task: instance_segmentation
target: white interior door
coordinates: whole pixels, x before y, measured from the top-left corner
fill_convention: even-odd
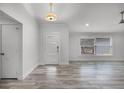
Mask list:
[[[2,25],[0,25],[0,54],[2,52]],[[1,70],[2,66],[2,56],[0,55],[0,79],[2,76],[2,68]]]
[[[46,39],[44,40],[46,40],[45,49],[45,60],[46,64],[59,64],[60,56],[60,37],[59,32],[46,32],[45,37],[46,35]]]
[[[3,52],[2,57],[2,78],[17,78],[17,71],[18,55],[18,34],[17,25],[2,25],[2,54]]]

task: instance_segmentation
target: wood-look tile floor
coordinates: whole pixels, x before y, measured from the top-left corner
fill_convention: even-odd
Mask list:
[[[104,89],[124,89],[124,62],[81,62],[75,62],[77,63],[72,63],[68,65],[47,65],[43,66],[39,65],[25,80],[0,80],[0,88],[3,89],[42,89]]]

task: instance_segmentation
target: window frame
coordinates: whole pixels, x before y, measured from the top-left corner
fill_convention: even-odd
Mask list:
[[[112,56],[113,54],[113,47],[112,43],[113,45],[112,41],[112,37],[110,36],[100,36],[98,37],[82,37],[80,38],[80,42],[81,44],[81,39],[94,39],[94,53],[92,54],[82,54],[81,51],[80,51],[81,55],[86,56],[84,55],[88,55],[101,56]],[[111,46],[110,50],[110,54],[96,54],[96,39],[99,38],[109,38],[110,40],[110,48]],[[82,47],[80,43],[80,48],[81,50],[81,48]]]

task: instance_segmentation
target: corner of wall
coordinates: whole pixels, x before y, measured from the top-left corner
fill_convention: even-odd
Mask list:
[[[36,68],[39,64],[38,63],[34,65],[27,71],[25,72],[27,73],[24,73],[22,78],[24,79]]]

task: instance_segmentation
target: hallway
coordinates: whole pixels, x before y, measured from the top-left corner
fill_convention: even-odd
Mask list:
[[[68,65],[46,65],[44,66],[40,65],[24,80],[1,80],[0,83],[0,88],[8,89],[8,88],[12,89],[16,88],[17,89],[58,89],[56,88],[65,89],[102,89],[106,88],[107,89],[120,89],[124,88],[124,67],[124,62],[81,62],[73,62]]]

